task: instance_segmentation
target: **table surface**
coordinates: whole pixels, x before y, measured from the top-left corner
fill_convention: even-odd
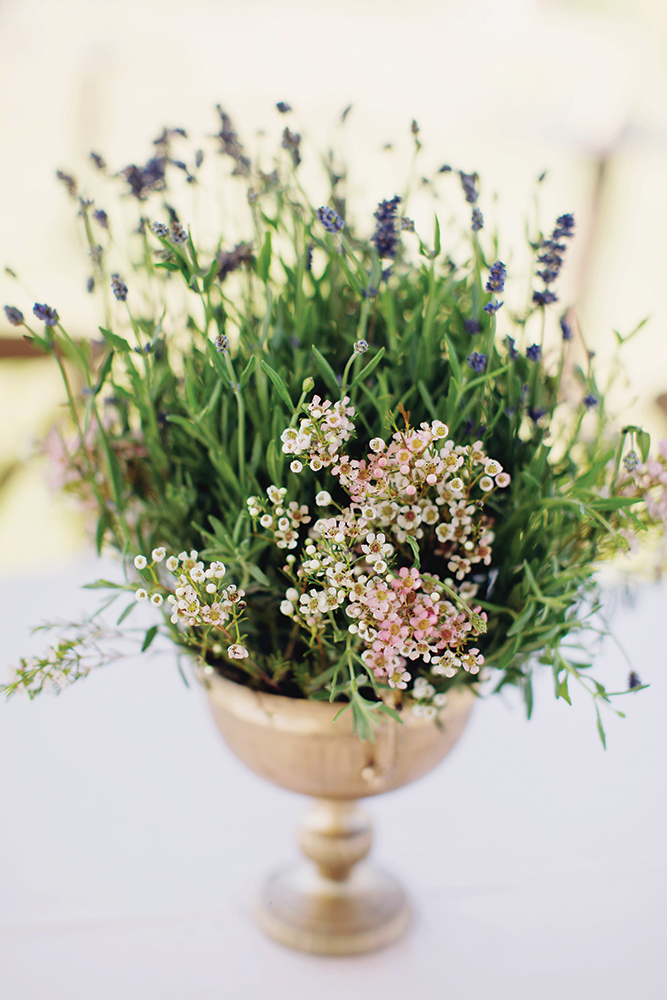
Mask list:
[[[214,728],[200,690],[183,685],[173,653],[167,648],[109,665],[57,697],[17,698],[0,707],[0,991],[1,1000],[188,1000],[267,997],[271,1000],[416,997],[420,1000],[579,1000],[662,999],[666,996],[660,955],[667,928],[665,710],[667,706],[665,663],[667,592],[655,584],[640,591],[633,607],[617,592],[606,599],[615,634],[650,689],[617,701],[627,719],[604,712],[609,750],[599,744],[593,707],[583,691],[574,692],[574,707],[554,700],[550,676],[539,677],[533,721],[527,722],[515,693],[479,703],[459,744],[441,767],[410,787],[367,802],[376,825],[375,859],[395,872],[408,888],[418,913],[413,929],[402,942],[382,952],[346,960],[295,954],[265,939],[252,923],[253,902],[263,875],[296,856],[293,829],[306,800],[261,782],[232,757]],[[48,578],[0,580],[3,663],[43,647],[44,639],[27,632],[40,617],[69,617],[95,605],[95,594],[78,588],[99,574],[99,566],[81,561]],[[597,674],[613,690],[623,687],[629,668],[618,645],[608,639],[596,657]]]

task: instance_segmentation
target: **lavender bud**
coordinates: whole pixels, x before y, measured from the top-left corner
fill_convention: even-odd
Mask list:
[[[355,343],[354,348],[354,355],[360,355],[366,353],[368,350],[368,343],[365,339],[361,339]]]
[[[178,222],[173,222],[171,226],[170,239],[177,244],[181,244],[187,241],[188,235],[182,225]]]
[[[335,210],[329,207],[323,206],[316,210],[316,215],[325,230],[330,233],[338,233],[343,227],[343,221]]]
[[[14,326],[20,326],[24,324],[24,315],[19,309],[13,306],[5,306],[4,308],[6,316],[10,324]]]
[[[164,224],[155,220],[151,225],[151,229],[156,236],[166,239],[169,235],[169,231],[168,227]]]
[[[467,356],[467,360],[470,368],[479,373],[484,371],[487,363],[487,359],[485,355],[474,351],[471,355]]]
[[[121,279],[118,274],[113,274],[111,277],[111,285],[113,293],[116,299],[121,302],[125,302],[127,298],[128,290],[127,286]]]
[[[37,318],[43,321],[47,327],[54,327],[59,321],[59,317],[57,311],[45,304],[36,303],[33,308],[33,312]]]
[[[215,346],[217,351],[221,353],[228,351],[230,346],[228,337],[223,334],[218,334],[215,339]]]

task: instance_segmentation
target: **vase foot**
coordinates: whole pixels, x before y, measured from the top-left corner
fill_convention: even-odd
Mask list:
[[[264,932],[285,946],[301,951],[325,955],[353,955],[379,949],[394,942],[405,932],[411,921],[411,910],[404,892],[396,880],[384,872],[364,864],[357,865],[347,880],[340,882],[321,877],[312,865],[302,864],[280,871],[269,879],[262,894],[257,912],[257,919]]]

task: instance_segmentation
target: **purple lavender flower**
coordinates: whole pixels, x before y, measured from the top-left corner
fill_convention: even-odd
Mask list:
[[[582,399],[582,403],[588,410],[598,405],[599,400],[594,394],[590,393]]]
[[[343,221],[335,210],[326,206],[322,206],[316,210],[316,216],[326,231],[334,234],[340,232],[344,225]]]
[[[509,336],[508,335],[505,339],[508,349],[508,357],[512,360],[516,359],[519,355],[515,347],[515,339]]]
[[[370,285],[366,290],[366,288],[362,289],[362,295],[364,299],[368,299],[375,298],[378,293],[378,289]]]
[[[546,414],[546,410],[542,408],[535,408],[529,407],[527,411],[529,417],[535,424]]]
[[[301,140],[301,135],[297,133],[293,133],[286,127],[283,132],[282,143],[282,147],[289,151],[295,168],[299,166],[301,159],[299,148]]]
[[[130,193],[139,200],[144,200],[151,191],[160,191],[166,188],[166,179],[165,172],[167,160],[164,156],[151,157],[143,167],[132,163],[121,172],[130,187]]]
[[[216,137],[221,143],[220,153],[231,157],[236,163],[231,175],[249,177],[251,163],[248,157],[244,155],[243,147],[229,117],[219,104],[216,108],[221,120],[221,128]]]
[[[471,355],[467,356],[467,361],[470,368],[479,373],[484,372],[487,362],[486,355],[474,351]]]
[[[108,217],[106,212],[102,209],[98,209],[93,212],[93,216],[99,225],[104,229],[108,229]]]
[[[95,166],[98,170],[102,170],[106,169],[106,163],[102,157],[98,154],[92,151],[89,155]]]
[[[282,114],[286,114],[292,110],[291,106],[285,102],[281,101],[276,104],[277,110]]]
[[[464,328],[467,333],[471,335],[478,333],[481,329],[481,325],[477,319],[465,319],[464,322]]]
[[[76,198],[77,196],[78,189],[76,180],[70,175],[60,170],[56,170],[56,178],[61,181],[66,188],[68,193],[72,198]]]
[[[573,332],[571,327],[567,320],[566,315],[563,315],[560,320],[560,324],[562,332],[562,336],[564,341],[568,341],[572,340],[573,336]]]
[[[151,225],[151,229],[155,235],[161,238],[165,239],[169,237],[169,228],[164,224],[155,220]]]
[[[483,215],[480,209],[476,205],[472,211],[471,224],[471,228],[473,232],[477,232],[482,229],[484,224]]]
[[[353,351],[355,355],[360,355],[367,352],[369,347],[368,343],[364,338],[355,342]]]
[[[217,351],[221,353],[228,351],[230,346],[228,337],[223,334],[218,334],[215,339],[215,346]]]
[[[634,670],[629,674],[628,683],[628,688],[633,689],[641,686],[641,681],[638,675]]]
[[[36,303],[33,308],[33,312],[37,318],[43,321],[47,327],[54,327],[59,321],[59,317],[57,311],[45,304]]]
[[[10,324],[17,327],[23,325],[25,321],[23,313],[16,307],[12,306],[5,306],[4,309],[7,319]]]
[[[552,235],[552,240],[558,240],[562,238],[571,238],[574,234],[574,228],[575,222],[573,214],[569,213],[556,218],[556,226]]]
[[[542,241],[540,248],[541,252],[537,259],[543,268],[536,273],[545,284],[545,290],[533,292],[533,302],[539,306],[544,306],[557,301],[557,296],[549,287],[558,277],[563,264],[564,255],[568,246],[561,240],[571,238],[574,234],[574,215],[566,214],[557,218],[555,227],[550,237]]]
[[[199,149],[195,152],[195,168],[198,169],[200,168],[203,162],[204,158],[204,154],[203,150]]]
[[[391,199],[381,201],[374,215],[376,222],[376,228],[371,240],[377,251],[378,255],[381,259],[395,257],[398,244],[398,235],[396,225],[396,217],[398,206],[402,199],[397,194]]]
[[[311,244],[307,244],[305,251],[305,266],[306,270],[310,272],[312,269],[312,265],[313,247]]]
[[[492,316],[497,313],[504,303],[496,300],[483,305],[483,310]]]
[[[439,168],[438,173],[445,173],[452,172],[452,168],[449,164],[444,164]]]
[[[113,274],[111,277],[111,285],[113,293],[116,299],[121,302],[127,301],[128,287],[122,280],[118,274]]]
[[[489,277],[486,286],[486,293],[500,293],[504,291],[506,276],[507,272],[504,263],[498,260],[489,267]]]
[[[92,294],[95,288],[95,280],[93,276],[89,276],[86,283],[86,288],[88,293]]]
[[[476,173],[468,174],[462,171],[459,171],[459,175],[466,200],[470,204],[474,205],[477,201],[479,194],[477,187],[478,176]]]
[[[533,362],[539,361],[542,353],[540,345],[534,344],[526,349],[526,355],[527,359]]]
[[[540,306],[545,306],[558,301],[557,295],[549,289],[545,289],[544,291],[533,291],[533,302]]]
[[[631,474],[636,470],[639,464],[639,458],[634,450],[630,450],[623,459],[623,464],[627,472]]]
[[[172,222],[170,233],[170,239],[177,244],[181,244],[187,241],[188,235],[182,225],[178,221]]]
[[[413,220],[407,217],[403,217],[400,221],[400,226],[403,231],[414,232],[415,230],[415,224]]]

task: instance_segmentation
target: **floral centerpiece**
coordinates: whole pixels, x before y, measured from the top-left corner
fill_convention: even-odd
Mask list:
[[[588,688],[597,707],[612,698],[576,647],[598,608],[596,566],[665,514],[666,452],[650,460],[648,434],[611,419],[573,312],[558,303],[557,281],[576,227],[572,214],[561,214],[549,232],[531,234],[534,278],[528,300],[518,308],[504,304],[508,271],[483,223],[478,175],[442,166],[427,183],[459,190],[470,211],[469,232],[442,231],[436,216],[432,239],[418,232],[408,213],[409,194],[381,199],[374,217],[354,220],[346,202],[346,174],[330,154],[323,162],[330,189],[327,204],[311,203],[300,177],[302,138],[287,126],[275,159],[249,158],[226,112],[220,108],[214,151],[191,150],[183,129],[164,130],[147,162],[113,172],[96,152],[85,184],[59,171],[79,214],[89,251],[88,291],[100,301],[100,332],[74,338],[54,306],[37,303],[30,321],[16,305],[6,307],[7,318],[61,367],[70,417],[55,433],[63,484],[93,515],[97,550],[116,549],[125,578],[92,583],[111,592],[107,604],[129,593],[118,627],[141,601],[154,605],[156,620],[140,638],[145,651],[160,630],[209,670],[253,689],[300,699],[330,700],[353,712],[357,735],[368,740],[381,717],[434,716],[452,688],[476,685],[482,672],[494,678],[493,690],[519,685],[531,712],[533,671],[539,663],[553,671],[556,696],[569,702],[572,679]],[[22,660],[4,692],[58,690],[90,672],[104,628],[97,616],[72,626],[45,656]],[[205,170],[227,164],[223,187],[243,216],[238,239],[200,237],[184,194],[206,190]],[[98,190],[103,180],[120,196],[112,205]],[[132,218],[128,237],[121,237],[121,216]],[[642,687],[633,673],[628,689]]]

